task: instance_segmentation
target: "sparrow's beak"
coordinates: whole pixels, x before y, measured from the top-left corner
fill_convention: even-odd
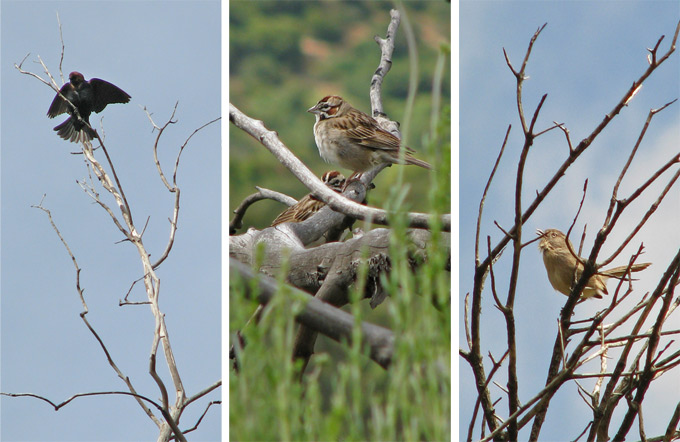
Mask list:
[[[317,104],[307,110],[307,112],[314,113],[318,113],[318,104]]]
[[[542,229],[538,229],[537,228],[536,233],[538,236],[542,236],[544,235],[544,231],[540,230]]]

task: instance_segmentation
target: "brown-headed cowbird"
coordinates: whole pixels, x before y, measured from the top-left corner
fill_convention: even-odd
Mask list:
[[[91,141],[96,135],[95,131],[89,127],[89,117],[92,111],[99,113],[109,104],[116,103],[128,103],[131,96],[116,86],[101,79],[93,78],[89,81],[85,81],[84,77],[81,73],[73,71],[69,75],[70,83],[65,83],[60,92],[77,110],[81,120],[76,117],[72,107],[60,94],[56,95],[47,112],[48,117],[53,118],[65,112],[71,115],[68,119],[54,128],[61,138],[74,142]]]

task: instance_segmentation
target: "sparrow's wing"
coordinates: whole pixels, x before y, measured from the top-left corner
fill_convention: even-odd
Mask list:
[[[400,140],[389,132],[382,129],[374,119],[363,113],[358,111],[347,114],[351,117],[346,120],[352,123],[346,124],[344,128],[346,135],[358,144],[371,148],[392,151],[398,150],[400,146]],[[339,124],[343,124],[336,120],[330,120]]]
[[[302,198],[295,204],[282,213],[272,222],[271,226],[275,226],[287,222],[300,222],[306,220],[321,209],[326,204],[319,200],[317,200],[313,195],[309,194]]]
[[[95,112],[100,113],[108,104],[117,103],[126,103],[130,101],[131,96],[121,89],[110,83],[100,79],[94,78],[89,81],[92,87],[94,99],[92,109]]]
[[[53,118],[69,110],[69,105],[67,101],[63,98],[62,98],[58,92],[55,96],[48,110],[47,115],[49,118]],[[61,94],[68,98],[69,94],[73,91],[73,87],[71,83],[65,83],[60,90]]]

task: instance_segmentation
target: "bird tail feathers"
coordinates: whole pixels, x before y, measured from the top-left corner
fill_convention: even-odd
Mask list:
[[[90,141],[96,137],[96,133],[86,125],[82,125],[81,129],[76,129],[73,119],[73,117],[69,117],[69,118],[53,129],[62,139],[73,142],[79,143],[85,141]]]
[[[599,272],[599,274],[609,277],[618,278],[625,276],[628,270],[628,265],[623,265],[625,266],[621,266]],[[642,263],[640,264],[633,264],[630,268],[630,272],[637,272],[641,271],[645,269],[651,265],[651,263]]]
[[[432,166],[428,163],[422,160],[416,158],[409,155],[408,154],[405,158],[406,163],[411,165],[415,165],[426,169],[432,169]]]

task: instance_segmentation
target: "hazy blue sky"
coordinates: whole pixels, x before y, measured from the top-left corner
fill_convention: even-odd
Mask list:
[[[472,290],[475,222],[480,198],[509,124],[514,128],[484,209],[482,239],[490,234],[494,245],[503,234],[492,224],[496,220],[504,229],[512,226],[516,167],[522,139],[515,98],[515,78],[507,67],[501,48],[506,50],[514,67],[519,68],[533,33],[542,25],[548,23],[536,42],[526,71],[530,78],[524,83],[524,104],[530,117],[543,94],[549,94],[536,125],[539,130],[549,127],[553,121],[564,123],[569,129],[574,145],[592,131],[647,67],[647,47],[653,47],[660,36],[667,35],[660,48],[666,51],[680,17],[679,2],[513,1],[465,1],[460,6],[460,194],[460,275],[458,300],[461,320],[464,294]],[[668,63],[655,72],[635,98],[576,163],[524,227],[525,240],[533,239],[535,228],[556,228],[566,231],[577,210],[585,178],[589,179],[588,193],[576,229],[589,225],[585,248],[589,250],[595,234],[603,222],[612,187],[650,111],[680,96],[678,60],[677,51]],[[526,403],[545,382],[549,357],[555,338],[557,317],[567,298],[552,290],[535,244],[523,252],[516,303],[520,400]],[[677,183],[656,214],[614,265],[622,265],[642,241],[647,249],[642,261],[654,262],[636,285],[635,301],[652,288],[680,246],[680,231],[677,227],[680,199]],[[680,105],[676,103],[655,117],[639,151],[639,158],[622,184],[620,196],[626,196],[678,150]],[[569,153],[562,132],[557,130],[537,139],[528,157],[523,196],[525,207],[552,176]],[[584,428],[573,425],[587,421],[591,409],[577,396],[576,385],[571,382],[553,401],[541,435],[544,440],[574,440]],[[680,384],[673,374],[665,376],[649,393],[644,410],[647,437],[662,434],[680,395]],[[504,317],[494,306],[487,283],[483,304],[482,342],[499,359],[506,346]],[[460,438],[465,436],[476,396],[473,377],[467,363],[460,361]],[[612,239],[620,239],[639,219],[646,205],[638,204],[622,219]],[[506,291],[511,252],[507,250],[495,268],[500,293]],[[575,318],[582,318],[606,306],[604,301],[593,301],[577,306]],[[506,394],[492,386],[493,399],[503,398],[496,407],[501,416],[507,416]],[[505,365],[493,380],[504,386],[507,372]],[[463,322],[459,323],[459,344],[466,349]],[[601,258],[614,251],[614,242],[605,244]],[[582,371],[597,372],[597,360]],[[678,328],[680,321],[676,315],[670,328]],[[583,381],[585,388],[591,390],[594,381]],[[492,366],[484,352],[486,368]],[[527,439],[528,433],[522,432],[519,439]]]
[[[147,106],[159,126],[168,119],[177,101],[176,124],[167,128],[159,149],[164,170],[171,173],[179,147],[196,128],[220,116],[221,17],[219,1],[43,1],[2,1],[1,106],[2,269],[1,304],[1,390],[5,392],[33,392],[59,402],[78,392],[127,390],[107,363],[105,356],[78,315],[82,309],[75,287],[75,273],[71,261],[43,212],[30,207],[43,200],[82,268],[81,281],[90,310],[88,317],[123,372],[128,375],[140,393],[156,400],[161,395],[147,371],[154,324],[148,305],[118,307],[133,281],[142,276],[136,249],[126,242],[109,217],[75,182],[89,178],[81,155],[70,155],[80,147],[60,139],[51,129],[66,118],[47,119],[46,113],[55,92],[35,79],[19,73],[13,66],[30,53],[23,67],[44,75],[36,57],[40,56],[58,81],[60,46],[56,13],[60,15],[66,47],[63,64],[64,76],[74,70],[112,82],[133,96],[129,105],[110,105],[100,114],[92,114],[91,123],[97,129],[103,116],[107,147],[116,167],[139,231],[149,218],[143,240],[153,259],[161,255],[167,241],[174,196],[166,191],[154,167],[152,148],[155,134],[141,106]],[[220,178],[221,136],[219,121],[193,137],[183,154],[177,180],[182,192],[179,228],[171,257],[156,271],[161,279],[160,307],[164,312],[180,374],[189,396],[221,378]],[[24,398],[1,398],[1,440],[30,440],[155,440],[159,431],[130,397],[79,398],[58,412],[39,400]],[[213,407],[190,440],[219,440],[221,408]],[[191,405],[180,420],[181,428],[191,428],[209,400],[220,399],[220,389],[198,403]],[[160,373],[173,391],[161,351],[159,358]],[[130,297],[139,301],[147,298],[139,285]],[[100,191],[106,203],[115,206],[104,190]],[[101,150],[95,155],[105,163]]]

